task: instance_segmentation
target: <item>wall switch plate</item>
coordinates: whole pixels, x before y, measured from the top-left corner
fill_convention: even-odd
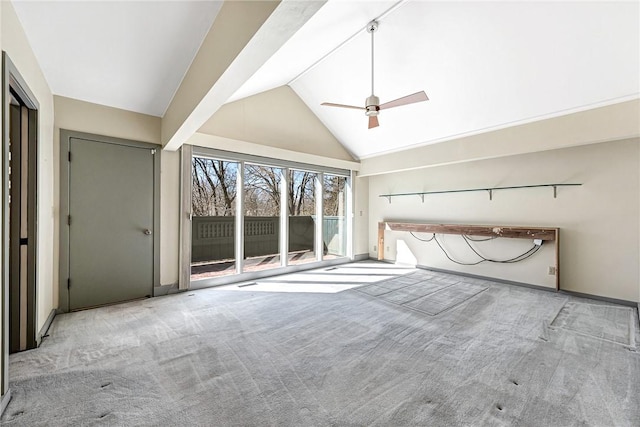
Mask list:
[[[552,266],[549,266],[548,269],[548,275],[556,275],[556,267]]]

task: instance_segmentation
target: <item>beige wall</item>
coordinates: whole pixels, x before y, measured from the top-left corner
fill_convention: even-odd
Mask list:
[[[369,178],[370,215],[369,220],[369,252],[374,258],[378,221],[399,219],[424,222],[535,226],[556,226],[561,228],[560,280],[562,289],[631,301],[639,301],[639,260],[640,140],[636,139],[555,150],[375,176]],[[549,285],[547,271],[551,247],[543,246],[545,251],[520,264],[504,265],[484,264],[474,267],[461,267],[447,261],[434,243],[421,243],[406,233],[387,233],[387,244],[392,247],[388,258],[395,259],[398,246],[416,257],[418,264],[545,286]],[[551,188],[496,191],[491,202],[485,192],[449,194],[426,196],[424,204],[417,196],[392,198],[391,204],[379,194],[567,182],[583,183],[581,187],[558,188],[558,197],[554,199]],[[518,255],[524,247],[515,243],[499,248],[495,242],[476,244],[479,249],[496,256]],[[466,249],[455,242],[459,235],[445,238],[446,245],[459,259],[474,260]]]
[[[54,200],[53,165],[54,161],[53,146],[53,127],[54,115],[53,96],[24,33],[11,2],[1,1],[0,6],[2,10],[1,23],[1,47],[9,56],[35,97],[39,104],[38,155],[38,238],[36,290],[37,309],[36,314],[36,332],[40,331],[54,306],[54,261],[53,257],[54,251]]]
[[[160,118],[58,96],[55,96],[55,120],[56,182],[55,187],[56,213],[59,213],[59,138],[61,129],[90,133],[99,135],[160,144]],[[179,173],[179,153],[163,151],[161,155],[161,228],[160,232],[161,242],[160,281],[162,285],[176,284],[178,279],[178,247]],[[55,301],[57,306],[58,289],[57,285],[58,241],[58,233],[56,232],[55,257],[56,261],[55,284]],[[56,225],[58,220],[56,214]]]
[[[344,160],[353,161],[353,158],[290,87],[282,86],[223,106],[197,131],[200,133],[217,136],[316,155]]]
[[[352,185],[354,194],[354,207],[353,211],[354,219],[353,238],[354,236],[353,247],[354,256],[370,254],[367,248],[369,245],[368,241],[369,207],[369,179],[366,177],[359,178],[356,176]]]

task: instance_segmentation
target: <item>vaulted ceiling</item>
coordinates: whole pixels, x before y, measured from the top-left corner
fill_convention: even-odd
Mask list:
[[[539,2],[501,1],[497,2],[369,1],[329,0],[256,72],[228,100],[233,101],[288,84],[337,139],[358,159],[390,152],[637,98],[640,93],[640,11],[638,2]],[[201,1],[161,2],[13,2],[53,92],[61,95],[145,113],[162,116],[220,7],[220,2]],[[364,112],[320,106],[324,101],[363,106],[371,91],[370,35],[363,29],[371,19],[379,19],[379,28],[375,35],[375,93],[383,103],[424,89],[431,100],[381,112],[379,128],[368,129]]]

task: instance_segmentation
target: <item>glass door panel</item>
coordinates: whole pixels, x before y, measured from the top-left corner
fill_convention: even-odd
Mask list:
[[[235,224],[238,163],[199,157],[192,157],[192,232],[191,280],[200,280],[228,275],[236,273],[235,252]]]
[[[315,181],[318,174],[311,172],[307,172],[295,170],[289,170],[288,180],[287,184],[288,190],[287,198],[288,202],[289,226],[288,243],[288,263],[291,265],[312,262],[317,260],[315,249],[315,221],[316,217],[315,212],[316,207],[315,198]]]
[[[346,215],[346,189],[347,177],[325,174],[323,181],[323,233],[324,259],[331,259],[346,256],[346,234],[347,230]]]
[[[283,169],[261,165],[245,164],[244,177],[244,272],[276,268],[281,266],[280,247],[280,212],[281,208],[280,189]]]

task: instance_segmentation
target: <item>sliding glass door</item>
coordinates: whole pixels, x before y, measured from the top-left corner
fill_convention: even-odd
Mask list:
[[[316,263],[320,266],[323,261],[345,258],[347,254],[349,171],[336,172],[296,163],[205,149],[194,149],[191,164],[190,184],[191,208],[190,281],[206,285],[228,283],[233,280],[224,278],[237,274],[250,278],[271,274],[267,270],[289,271],[301,265]]]
[[[317,257],[315,249],[316,223],[316,214],[315,189],[317,177],[317,173],[289,169],[287,185],[288,191],[288,264],[290,265],[307,263],[317,261]]]
[[[192,227],[191,262],[191,279],[195,280],[228,275],[236,273],[235,250],[235,224],[237,187],[238,163],[201,157],[192,157]]]
[[[324,259],[332,259],[346,256],[347,234],[347,194],[346,190],[347,178],[343,176],[339,176],[328,174],[324,174],[323,187],[323,225]]]
[[[244,262],[243,271],[256,271],[280,267],[282,263],[280,251],[281,186],[283,170],[275,167],[250,164],[245,164],[244,171]]]

